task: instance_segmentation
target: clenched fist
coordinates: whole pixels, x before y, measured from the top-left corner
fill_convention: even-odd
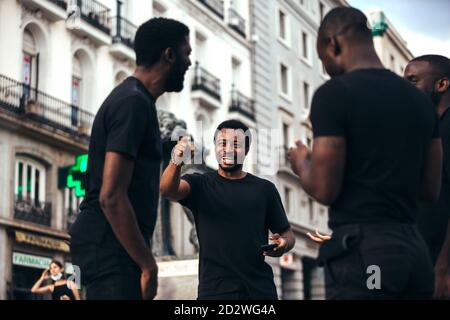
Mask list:
[[[195,148],[194,144],[192,142],[190,137],[184,136],[186,137],[182,137],[175,147],[173,148],[172,153],[171,162],[178,166],[181,165],[185,163],[190,163],[190,161],[193,155]]]

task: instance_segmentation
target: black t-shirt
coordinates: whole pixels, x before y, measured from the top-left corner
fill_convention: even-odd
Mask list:
[[[103,230],[111,230],[99,204],[99,195],[102,184],[102,177],[106,152],[118,152],[134,160],[134,168],[128,191],[128,195],[132,206],[135,212],[139,227],[144,237],[148,239],[152,236],[156,220],[159,195],[160,164],[162,152],[159,127],[154,99],[142,83],[134,77],[129,77],[113,90],[101,106],[94,120],[90,142],[87,175],[87,191],[85,199],[80,205],[81,213],[71,231],[72,239],[78,242],[102,237],[98,234]],[[85,232],[88,230],[97,230],[97,232]]]
[[[443,152],[443,166],[441,192],[438,201],[435,203],[429,204],[419,203],[419,212],[417,222],[419,228],[430,250],[432,260],[434,264],[438,257],[446,236],[448,224],[450,217],[450,107],[441,116],[439,123],[440,135],[441,135]]]
[[[432,138],[439,136],[437,115],[431,101],[421,92],[408,82],[386,69],[365,69],[351,72],[332,79],[320,87],[314,95],[311,112],[311,119],[314,137],[329,136],[345,137],[347,147],[345,169],[341,193],[336,201],[330,206],[329,217],[329,225],[332,230],[335,226],[356,223],[374,223],[387,222],[414,223],[416,219],[416,205],[419,194],[423,160]]]
[[[225,294],[229,292],[245,292],[250,299],[276,299],[277,295],[271,267],[265,261],[259,246],[268,243],[268,230],[277,233],[285,231],[289,225],[279,194],[274,184],[267,180],[259,178],[249,173],[242,179],[234,180],[226,179],[215,172],[203,174],[188,174],[181,177],[190,184],[191,190],[189,196],[179,202],[189,208],[194,214],[200,248],[198,299]]]

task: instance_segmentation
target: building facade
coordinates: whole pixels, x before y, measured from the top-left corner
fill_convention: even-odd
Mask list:
[[[328,79],[316,52],[317,30],[324,15],[331,9],[337,6],[347,5],[345,1],[325,0],[282,0],[278,1],[252,1],[252,31],[254,43],[253,62],[253,81],[258,130],[269,129],[267,136],[261,136],[258,152],[258,174],[264,175],[275,183],[279,191],[296,237],[296,245],[292,252],[281,259],[271,259],[280,299],[324,299],[323,269],[317,267],[315,260],[319,247],[306,237],[306,233],[317,229],[327,234],[327,209],[316,202],[305,193],[298,183],[298,177],[291,171],[287,155],[288,148],[293,146],[298,138],[311,147],[312,141],[311,125],[309,121],[309,108],[314,91]]]
[[[243,169],[272,180],[278,188],[297,239],[297,244],[293,251],[279,259],[270,259],[281,299],[322,299],[324,295],[322,270],[315,265],[317,246],[306,238],[306,233],[318,229],[327,233],[327,210],[307,196],[298,183],[287,162],[286,151],[298,137],[310,146],[312,142],[311,126],[308,119],[310,102],[315,89],[328,79],[317,56],[315,42],[320,21],[327,11],[336,6],[347,4],[342,0],[40,0],[1,0],[0,6],[0,139],[0,299],[38,299],[29,290],[52,258],[56,258],[66,263],[66,271],[71,273],[68,229],[76,218],[78,206],[83,196],[82,174],[85,170],[90,130],[95,113],[111,90],[133,72],[135,65],[133,42],[137,26],[152,17],[164,16],[180,20],[190,28],[193,64],[186,76],[185,87],[181,93],[164,94],[157,102],[162,131],[167,141],[176,125],[185,128],[202,147],[206,159],[201,166],[186,166],[185,172],[215,170],[217,166],[213,152],[213,135],[216,126],[225,119],[237,118],[246,123],[254,132],[254,142]],[[191,213],[177,204],[162,199],[153,244],[160,271],[159,299],[194,299],[196,295],[198,258],[198,244]],[[408,51],[398,34],[389,27],[381,36],[381,52],[397,49],[391,53],[395,58],[397,71],[406,64],[398,56]]]

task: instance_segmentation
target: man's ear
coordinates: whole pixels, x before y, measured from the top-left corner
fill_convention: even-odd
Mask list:
[[[169,47],[170,48],[166,48],[163,52],[163,57],[166,62],[170,64],[172,64],[174,63],[176,58],[173,49]]]
[[[449,90],[450,84],[450,79],[446,77],[439,79],[435,84],[435,90],[438,92],[443,94],[444,93],[448,90]]]
[[[335,56],[341,55],[340,54],[341,52],[341,48],[339,43],[336,37],[335,36],[331,36],[333,37],[330,37],[330,44],[333,49],[333,52]]]

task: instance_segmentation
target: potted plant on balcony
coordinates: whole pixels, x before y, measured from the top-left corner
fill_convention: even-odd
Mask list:
[[[37,101],[29,99],[25,107],[25,112],[28,114],[38,115],[42,115],[43,114],[42,110],[43,112],[42,108]]]
[[[88,122],[88,121],[81,119],[80,118],[80,122],[78,126],[78,133],[82,135],[89,136],[90,130],[90,126]]]

